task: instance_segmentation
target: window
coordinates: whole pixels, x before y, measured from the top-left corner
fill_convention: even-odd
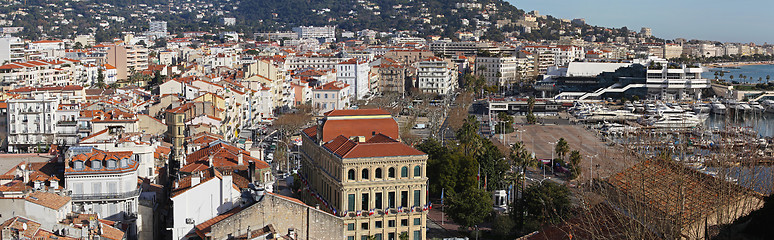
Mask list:
[[[377,168],[375,171],[375,178],[377,179],[381,179],[382,177],[382,170],[381,168]]]
[[[369,207],[369,195],[368,193],[364,193],[362,194],[361,203],[361,209],[365,211],[369,210],[368,205]]]
[[[376,240],[382,240],[383,235],[380,233],[378,234],[376,234],[374,235]]]
[[[347,224],[347,230],[350,231],[354,231],[355,229],[355,225],[354,223],[351,223]]]
[[[114,169],[118,166],[116,166],[116,161],[114,160],[108,160],[106,166],[109,169]]]
[[[401,177],[403,178],[407,178],[408,176],[408,168],[404,166],[404,167],[401,168]]]
[[[364,230],[368,230],[368,223],[366,222],[362,223],[361,224],[361,229]]]
[[[413,206],[415,207],[419,207],[421,202],[421,195],[420,190],[414,190],[414,199]]]
[[[353,194],[349,194],[348,197],[348,205],[347,210],[350,211],[354,211],[355,207],[355,195]]]
[[[90,192],[98,194],[102,193],[102,182],[96,182],[92,183],[92,191]]]
[[[397,239],[395,237],[395,233],[388,233],[388,240],[393,240]]]
[[[368,169],[364,169],[363,168],[362,173],[361,179],[364,180],[370,179],[369,178],[369,173]]]
[[[348,180],[355,180],[355,171],[354,169],[350,169],[348,172]]]
[[[421,225],[421,218],[414,218],[413,221],[413,225]]]
[[[383,228],[383,222],[381,221],[375,221],[375,228],[378,229]]]
[[[395,192],[389,192],[388,195],[388,207],[391,208],[395,208]]]
[[[399,206],[408,207],[408,191],[401,191],[401,205]]]
[[[392,227],[391,228],[396,226],[396,221],[394,220],[388,220],[388,227]]]
[[[421,167],[419,166],[415,166],[414,169],[414,177],[420,177],[421,175]]]
[[[347,240],[355,240],[355,236],[347,236]]]
[[[84,168],[84,164],[83,161],[75,161],[74,164],[74,169],[77,170],[82,170]]]
[[[100,169],[101,167],[101,161],[95,160],[93,161],[92,162],[92,168],[96,170],[96,169]]]
[[[420,230],[416,230],[415,232],[414,230],[414,240],[422,240],[421,230],[420,232]]]
[[[381,192],[377,192],[376,194],[375,192],[375,208],[378,209],[382,209],[382,194]]]
[[[395,169],[392,167],[391,166],[388,170],[388,177],[391,178],[395,178]]]
[[[408,219],[401,219],[401,226],[408,226]]]

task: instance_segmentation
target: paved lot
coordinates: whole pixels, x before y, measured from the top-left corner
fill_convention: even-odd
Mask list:
[[[514,143],[521,140],[525,143],[526,147],[530,152],[534,152],[536,157],[540,159],[546,159],[550,158],[555,146],[551,142],[555,143],[558,139],[563,137],[569,144],[571,150],[579,150],[583,156],[582,167],[582,174],[581,179],[588,179],[592,159],[588,156],[593,156],[593,165],[595,166],[593,173],[595,177],[605,178],[613,174],[624,170],[638,161],[630,155],[625,154],[620,150],[620,146],[608,146],[592,133],[593,130],[587,130],[581,125],[524,125],[518,127],[517,132],[505,136],[506,143]]]

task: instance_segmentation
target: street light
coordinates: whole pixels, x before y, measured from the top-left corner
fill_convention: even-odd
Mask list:
[[[592,183],[593,177],[593,158],[598,156],[598,154],[596,154],[592,156],[588,155],[585,155],[590,158],[590,184]]]
[[[553,146],[553,149],[551,149],[551,163],[552,175],[555,174],[554,171],[554,165],[553,165],[555,145],[558,144],[558,141],[554,141],[556,142],[547,142]]]

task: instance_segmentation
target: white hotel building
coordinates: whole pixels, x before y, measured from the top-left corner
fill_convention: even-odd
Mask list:
[[[650,63],[647,68],[647,75],[646,86],[649,98],[655,98],[663,100],[691,100],[700,99],[703,90],[711,87],[710,80],[702,78],[701,73],[704,71],[700,64],[692,65],[686,65],[668,64],[666,60],[660,59],[650,59]]]
[[[417,73],[416,87],[423,93],[446,95],[451,93],[457,88],[457,76],[458,76],[455,64],[451,64],[437,57],[432,57],[416,63]]]

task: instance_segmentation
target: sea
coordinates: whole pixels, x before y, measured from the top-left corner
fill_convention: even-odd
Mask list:
[[[739,66],[738,68],[709,68],[707,72],[702,73],[702,77],[708,79],[715,79],[714,72],[720,70],[727,71],[729,72],[725,73],[723,79],[730,80],[729,76],[733,75],[734,77],[733,81],[736,81],[750,83],[766,83],[766,76],[771,76],[771,81],[774,81],[774,65],[747,65],[743,66]],[[740,74],[748,77],[747,79],[739,78]],[[762,79],[762,81],[758,81]]]

